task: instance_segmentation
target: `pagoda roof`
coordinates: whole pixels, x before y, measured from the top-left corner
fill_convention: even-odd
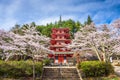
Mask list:
[[[52,28],[52,30],[69,30],[69,28],[64,28],[60,27],[62,28]]]
[[[50,35],[71,35],[68,33],[53,33]]]

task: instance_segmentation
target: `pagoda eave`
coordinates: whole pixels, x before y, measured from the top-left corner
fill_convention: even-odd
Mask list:
[[[60,33],[54,34],[56,33],[52,33],[51,36],[54,35],[66,35],[70,36],[70,34],[68,33],[64,34]]]
[[[72,41],[69,39],[52,39],[50,40],[61,41]]]
[[[49,47],[60,47],[58,48],[62,47],[61,48],[66,46],[60,45],[52,45]]]

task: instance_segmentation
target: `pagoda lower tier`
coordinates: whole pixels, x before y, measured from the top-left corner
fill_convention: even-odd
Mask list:
[[[57,64],[67,64],[68,62],[67,58],[70,57],[74,56],[73,55],[73,52],[55,52],[55,54],[49,54],[49,57],[54,59],[54,63]]]

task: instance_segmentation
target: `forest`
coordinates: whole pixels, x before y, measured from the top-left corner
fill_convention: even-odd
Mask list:
[[[65,27],[66,29],[66,27],[70,29],[70,33],[72,36],[71,37],[73,38],[73,34],[77,32],[80,28],[86,25],[88,25],[92,22],[93,22],[90,16],[88,14],[88,17],[84,23],[83,24],[79,21],[75,21],[71,19],[66,20],[62,20],[60,15],[60,20],[58,21],[52,22],[54,23],[50,22],[52,23],[48,23],[45,25],[36,25],[35,22],[33,22],[29,25],[31,26],[35,26],[38,31],[42,34],[47,36],[48,37],[52,36],[50,35],[51,33],[51,29],[54,28]],[[27,28],[28,24],[25,24],[21,26],[17,24],[10,30],[14,32],[22,35],[23,34],[22,29]]]

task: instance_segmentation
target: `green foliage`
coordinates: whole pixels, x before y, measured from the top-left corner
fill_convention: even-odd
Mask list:
[[[89,14],[87,20],[87,21],[84,22],[84,25],[89,25],[93,22]]]
[[[19,27],[21,26],[17,24],[10,30],[12,31],[16,34],[24,35],[24,32],[23,32],[21,27]]]
[[[114,77],[103,77],[102,80],[120,80],[120,78],[116,76],[112,76]]]
[[[82,70],[86,77],[94,77],[105,76],[109,75],[109,74],[114,72],[114,70],[111,64],[109,63],[102,62],[98,61],[84,61],[86,62],[81,62],[78,66],[78,68]]]
[[[7,61],[9,62],[0,61],[0,77],[8,77],[12,78],[25,77],[31,77],[33,73],[32,70],[34,69],[32,68],[33,62],[31,61]],[[39,73],[39,77],[40,76],[42,72],[42,68],[43,66],[41,62],[36,62],[35,65],[35,71],[36,69],[35,74],[38,75]]]
[[[35,22],[32,22],[30,25],[30,27],[36,27],[37,30],[44,35],[46,35],[48,37],[52,36],[51,35],[51,29],[54,28],[58,28],[62,27],[65,28],[69,28],[70,30],[71,38],[73,38],[74,33],[75,33],[83,26],[87,24],[89,25],[92,21],[93,22],[90,16],[88,16],[87,21],[86,20],[84,24],[82,24],[78,21],[75,21],[71,19],[65,20],[62,21],[60,16],[60,20],[58,21],[53,22],[55,23],[50,23],[46,25],[36,25]],[[17,34],[24,35],[24,33],[22,29],[28,29],[29,25],[28,24],[24,24],[21,26],[17,24],[10,30]]]
[[[108,78],[110,77],[92,77],[88,78],[83,78],[83,80],[120,80],[120,78],[118,77]]]
[[[87,23],[89,25],[93,22],[90,16],[88,14]]]
[[[79,21],[76,22],[71,19],[63,21],[59,21],[54,23],[47,24],[46,26],[42,25],[37,26],[36,29],[41,33],[44,35],[45,35],[49,37],[50,37],[51,33],[51,29],[53,28],[57,28],[61,27],[65,28],[69,28],[70,30],[71,35],[73,36],[73,34],[79,30],[82,25]]]
[[[50,65],[50,59],[47,58],[43,60],[44,65]]]
[[[10,39],[12,38],[6,37],[1,38],[6,42],[8,43],[14,40]]]

